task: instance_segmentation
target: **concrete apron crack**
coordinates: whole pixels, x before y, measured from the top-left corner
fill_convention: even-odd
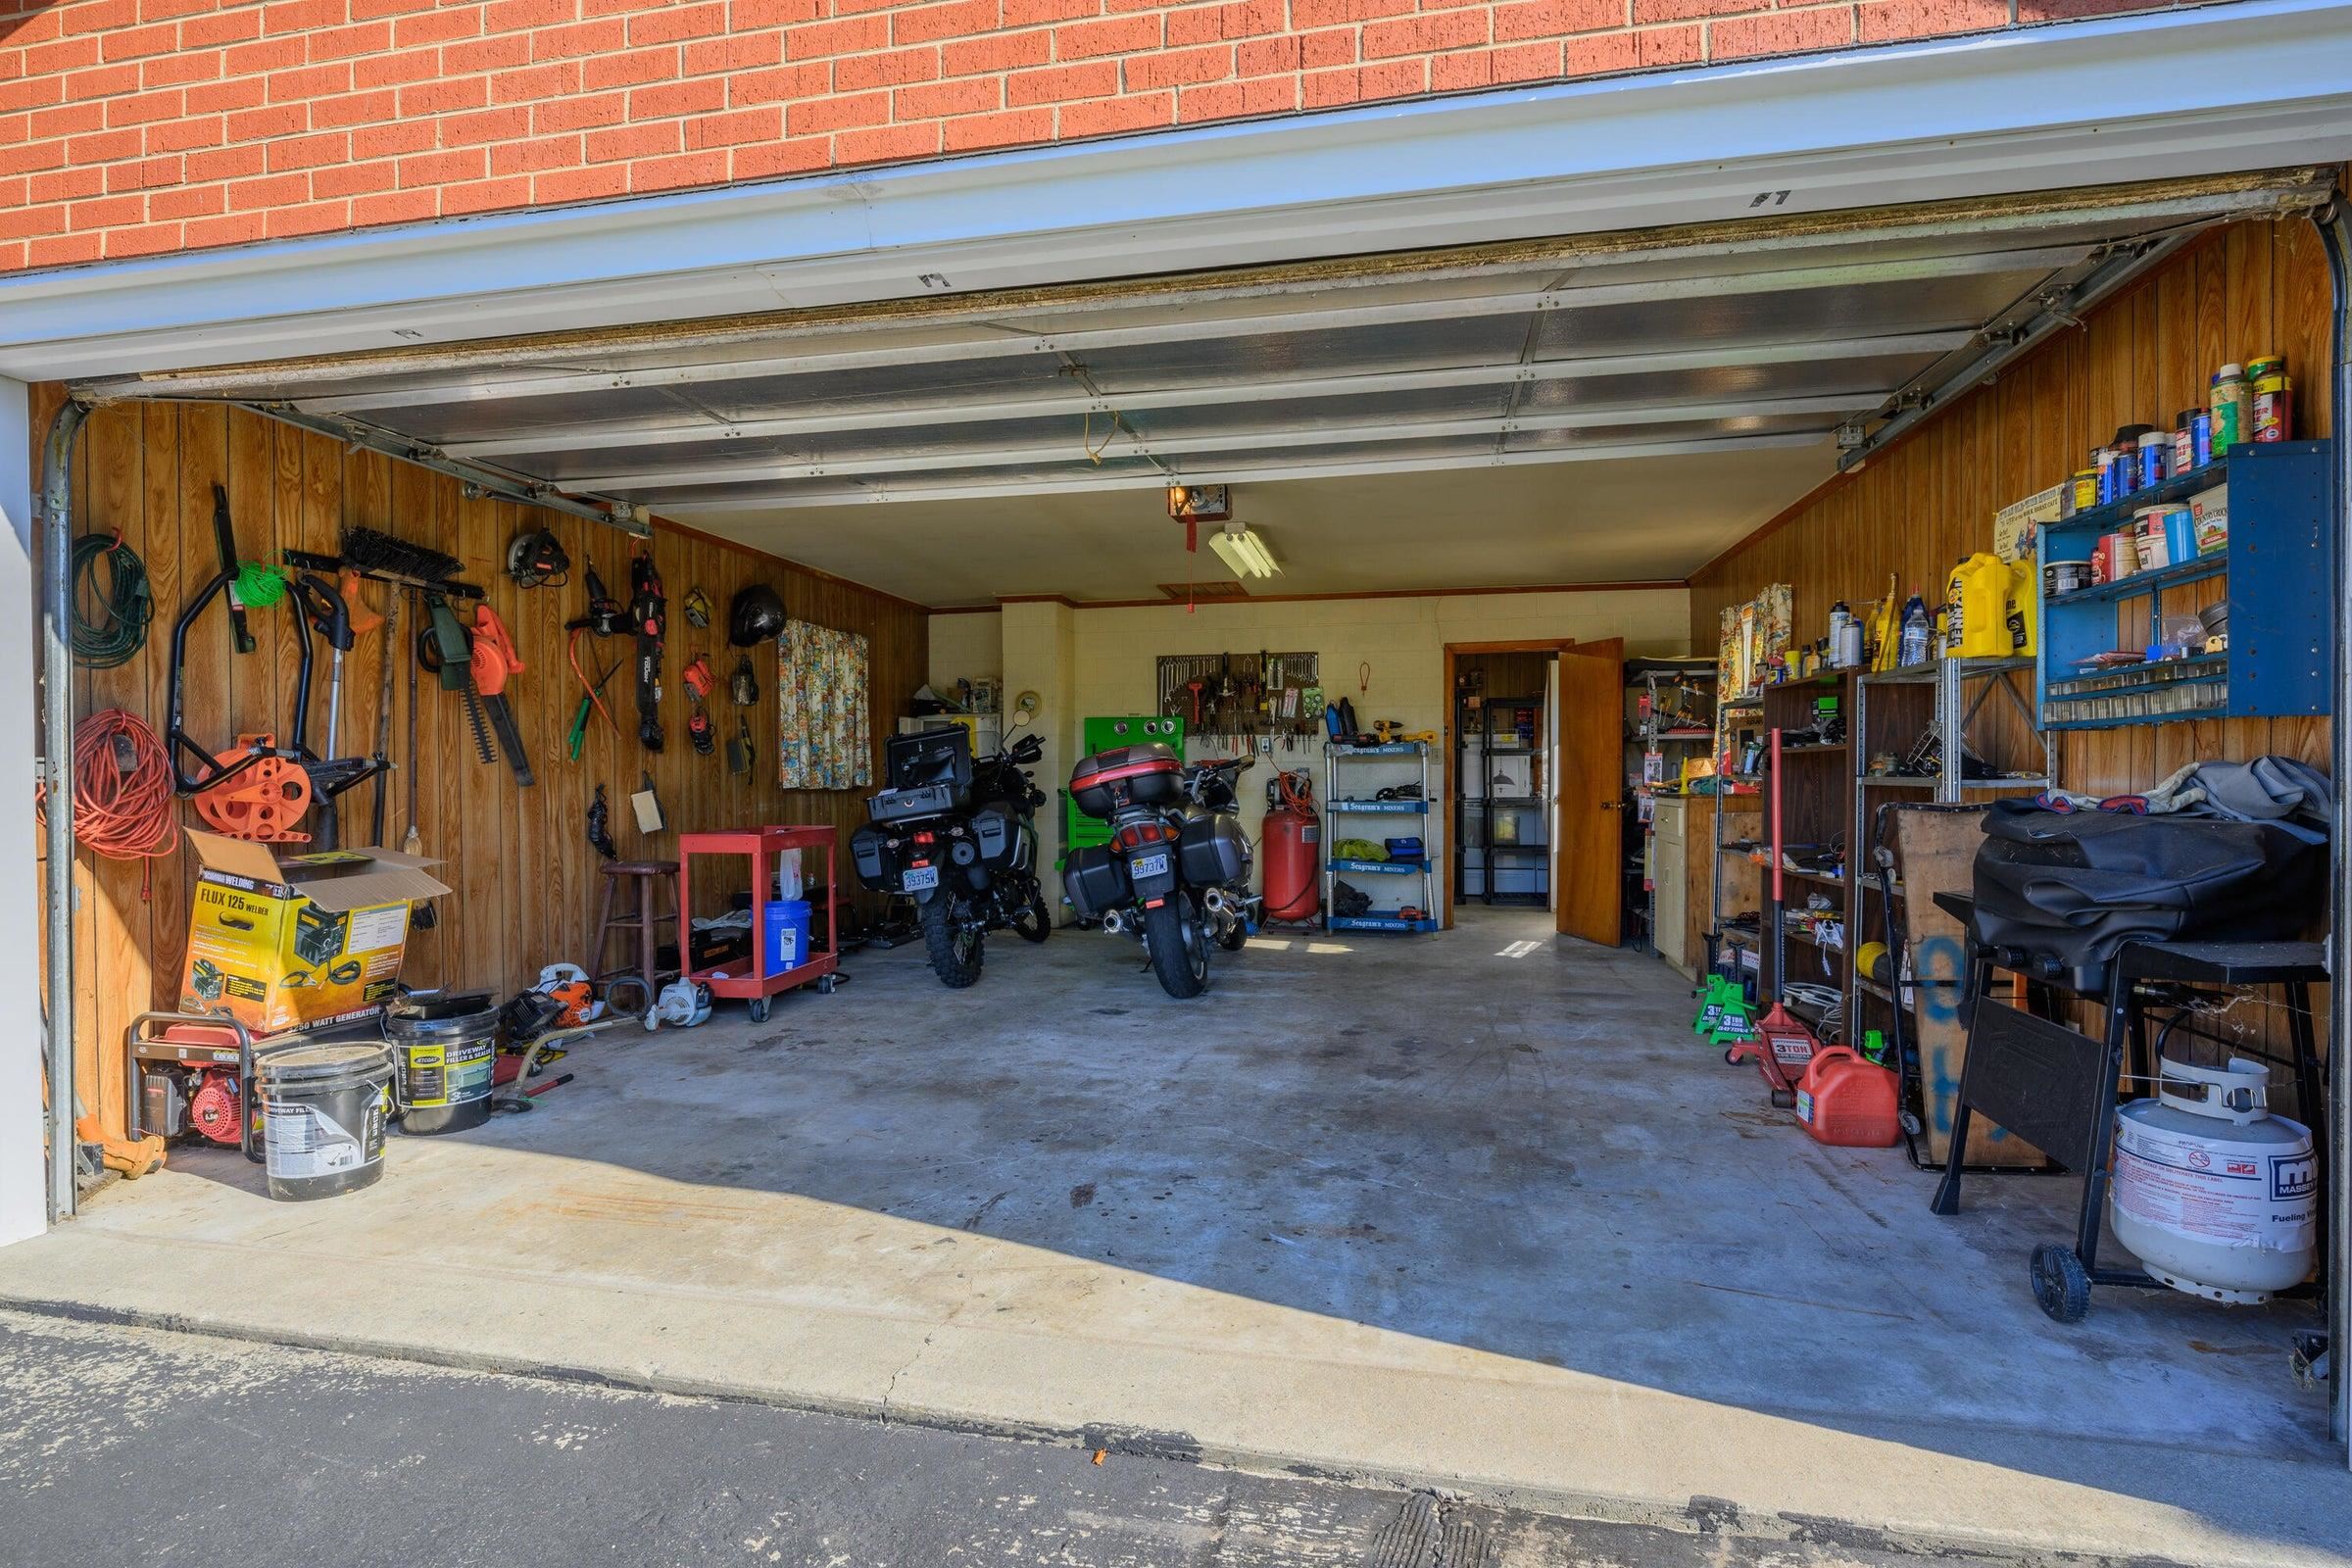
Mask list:
[[[932,1346],[937,1333],[936,1329],[925,1334],[920,1344],[906,1361],[892,1373],[880,1397],[879,1419],[887,1424],[895,1419],[895,1400],[899,1383]]]

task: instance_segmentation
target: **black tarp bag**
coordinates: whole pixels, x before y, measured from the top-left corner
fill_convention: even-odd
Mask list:
[[[1974,865],[1975,934],[1982,945],[2010,950],[2028,972],[2095,994],[2105,989],[2105,967],[2127,941],[2259,941],[2293,939],[2319,918],[2329,858],[2327,842],[2275,822],[2175,814],[2141,815],[2054,811],[2025,801],[2004,801],[1989,808]]]

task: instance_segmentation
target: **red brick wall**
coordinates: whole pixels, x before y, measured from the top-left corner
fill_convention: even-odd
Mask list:
[[[2153,7],[2144,0],[1876,0],[1815,5],[1734,0],[0,0],[0,270],[40,267],[748,179],[1523,82],[1807,51]]]

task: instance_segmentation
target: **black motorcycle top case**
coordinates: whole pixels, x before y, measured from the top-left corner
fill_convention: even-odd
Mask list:
[[[1063,872],[1063,887],[1066,898],[1081,918],[1097,918],[1111,908],[1129,904],[1132,894],[1124,863],[1108,846],[1077,848],[1066,857]]]
[[[887,744],[887,781],[893,790],[918,789],[927,786],[947,786],[958,803],[969,795],[974,773],[970,732],[961,725],[950,725],[910,735],[892,736]]]
[[[1247,876],[1250,863],[1250,843],[1237,818],[1228,813],[1206,813],[1190,816],[1182,829],[1180,848],[1182,876],[1187,885],[1203,888],[1235,884]]]
[[[1172,749],[1154,743],[1114,748],[1081,759],[1072,770],[1070,784],[1071,796],[1080,810],[1097,819],[1106,819],[1123,805],[1134,804],[1149,806],[1173,804],[1181,795],[1183,766]]]

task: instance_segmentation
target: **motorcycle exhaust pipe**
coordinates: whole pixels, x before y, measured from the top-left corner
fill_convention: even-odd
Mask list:
[[[1127,927],[1127,917],[1121,909],[1114,907],[1104,911],[1102,917],[1102,926],[1104,931],[1113,935],[1123,935]]]
[[[1228,911],[1232,902],[1225,890],[1219,887],[1211,887],[1204,892],[1203,899],[1204,907],[1213,915],[1223,915]]]

